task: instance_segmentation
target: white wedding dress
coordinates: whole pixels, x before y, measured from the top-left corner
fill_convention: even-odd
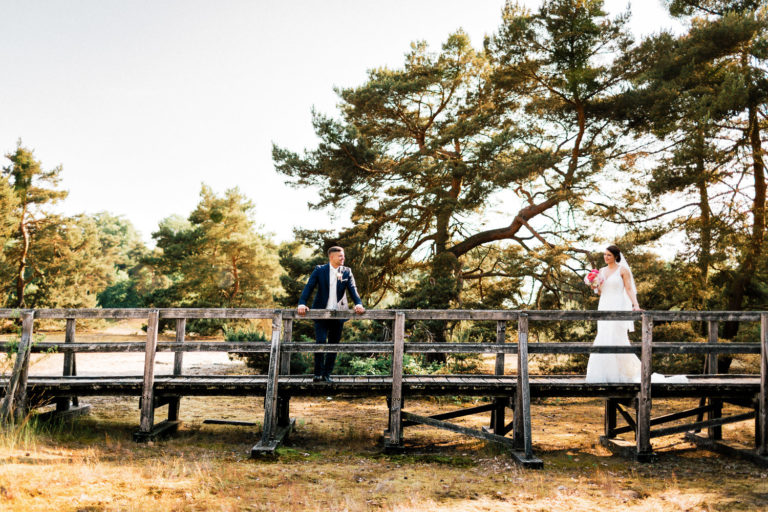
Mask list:
[[[641,367],[640,359],[634,354],[591,354],[588,363],[586,377],[586,383],[640,383]],[[604,280],[597,310],[608,311],[623,311],[632,310],[630,298],[625,290],[624,283],[620,274],[621,268],[617,268],[605,278],[609,270],[605,266],[600,272]],[[627,333],[634,330],[634,323],[630,321],[597,321],[597,334],[593,345],[627,346],[631,344]],[[661,374],[653,373],[651,382],[687,382],[687,378],[682,376],[665,377]]]

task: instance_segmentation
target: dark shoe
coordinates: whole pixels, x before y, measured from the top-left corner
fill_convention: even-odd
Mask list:
[[[313,382],[319,382],[324,380],[324,377],[319,375],[314,375],[313,378]]]
[[[326,375],[322,377],[322,380],[328,383],[332,383],[334,382],[330,376],[328,375]]]

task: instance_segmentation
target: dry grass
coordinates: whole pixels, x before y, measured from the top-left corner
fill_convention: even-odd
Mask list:
[[[540,471],[520,469],[499,447],[426,426],[405,429],[407,451],[400,455],[384,455],[379,438],[386,427],[387,413],[385,399],[334,400],[293,398],[290,413],[297,418],[297,428],[276,460],[252,460],[247,457],[261,429],[202,424],[207,417],[261,422],[263,398],[184,398],[181,405],[182,429],[171,438],[145,445],[134,444],[131,436],[140,419],[136,398],[90,398],[93,414],[75,421],[54,425],[37,425],[34,421],[0,433],[0,511],[198,511],[282,510],[483,511],[511,510],[530,511],[567,510],[571,512],[601,510],[673,511],[768,510],[768,472],[749,463],[696,451],[678,435],[654,441],[660,459],[654,464],[638,464],[615,456],[596,444],[603,427],[601,400],[549,399],[532,404],[534,449],[546,466]],[[444,400],[405,401],[405,410],[427,414],[475,405]],[[750,421],[724,427],[724,438],[753,444]],[[37,372],[61,372],[60,354],[34,358]],[[654,401],[655,416],[693,404],[681,401]],[[118,340],[128,335],[141,339],[140,325],[119,324],[112,333]],[[233,371],[234,365],[215,364],[198,368],[190,362],[189,372]],[[486,414],[455,420],[461,424],[478,428],[489,421]],[[78,360],[78,369],[88,369],[86,357]],[[104,370],[109,361],[97,360],[97,368]],[[128,360],[117,361],[122,373]],[[140,357],[132,367],[140,372]],[[159,420],[166,409],[156,411]]]
[[[382,454],[378,440],[387,423],[384,399],[348,400],[293,399],[292,412],[298,419],[298,428],[276,460],[249,460],[247,455],[260,429],[202,424],[204,418],[226,418],[258,421],[262,412],[258,399],[190,398],[182,400],[183,429],[173,438],[147,445],[135,445],[130,437],[139,420],[135,399],[93,398],[93,416],[50,427],[29,424],[3,435],[0,444],[0,509],[40,511],[153,510],[411,510],[571,510],[756,510],[768,508],[768,472],[748,463],[698,452],[675,436],[654,444],[661,454],[658,462],[650,466],[617,458],[595,444],[601,428],[602,404],[596,400],[549,400],[533,405],[535,450],[545,463],[544,471],[521,470],[497,447],[425,426],[406,429],[407,453],[393,457]],[[459,405],[429,401],[411,401],[405,408],[422,413],[451,409]],[[725,437],[750,440],[749,425],[726,427]],[[480,415],[466,418],[463,424],[478,426],[488,420]],[[668,405],[669,409],[682,405],[676,401]]]

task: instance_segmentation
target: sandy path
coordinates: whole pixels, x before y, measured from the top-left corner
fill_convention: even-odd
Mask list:
[[[141,351],[131,353],[84,353],[76,355],[76,367],[78,375],[87,376],[120,376],[143,375],[144,355]],[[189,352],[184,354],[183,374],[211,374],[246,373],[246,367],[242,361],[230,360],[227,354],[222,352]],[[146,334],[141,330],[142,320],[128,320],[111,325],[95,333],[76,333],[76,342],[115,342],[146,341]],[[54,354],[32,354],[30,369],[30,376],[49,376],[62,375],[63,363],[63,353]],[[159,352],[156,356],[155,374],[159,376],[172,374],[174,354],[170,352]],[[44,332],[41,341],[50,342],[64,342],[64,332]],[[161,341],[174,341],[173,334],[160,336]],[[1,340],[8,339],[9,335],[3,335]]]

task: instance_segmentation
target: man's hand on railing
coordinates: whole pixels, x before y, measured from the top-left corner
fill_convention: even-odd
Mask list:
[[[355,304],[354,310],[357,314],[361,314],[365,313],[365,309],[361,304],[357,304],[356,306]]]
[[[310,309],[305,305],[301,304],[297,307],[297,312],[299,316],[305,316],[307,311]]]

